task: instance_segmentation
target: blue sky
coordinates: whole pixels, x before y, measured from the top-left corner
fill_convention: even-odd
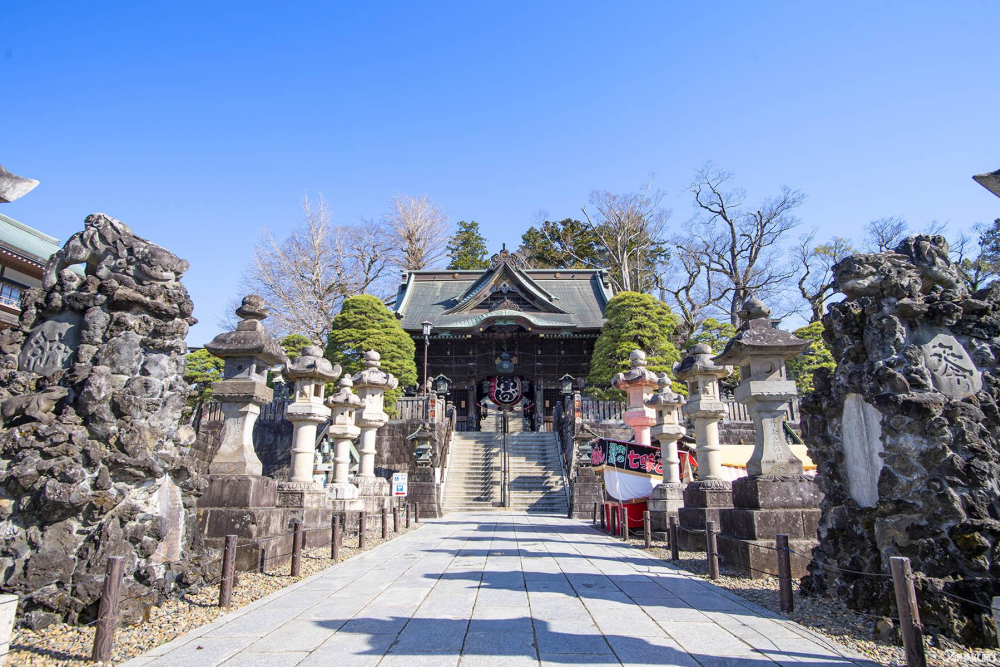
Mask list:
[[[949,233],[1000,216],[1000,201],[970,179],[974,173],[1000,168],[995,57],[1000,11],[989,3],[724,3],[468,2],[279,3],[5,2],[0,37],[0,77],[5,95],[0,110],[0,164],[42,182],[34,192],[0,211],[63,239],[80,229],[87,213],[103,211],[192,262],[186,278],[200,321],[187,340],[198,346],[217,333],[216,316],[231,299],[261,227],[284,231],[298,223],[302,193],[324,193],[341,223],[381,214],[393,193],[428,194],[453,218],[479,220],[493,250],[516,243],[539,209],[555,217],[577,216],[591,189],[632,190],[653,173],[679,230],[693,213],[686,189],[696,168],[708,159],[733,172],[754,199],[773,193],[785,184],[806,192],[802,228],[818,226],[821,236],[855,236],[869,218],[900,214],[917,228],[932,220],[949,221]]]

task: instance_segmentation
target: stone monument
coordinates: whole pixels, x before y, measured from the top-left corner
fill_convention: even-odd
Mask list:
[[[293,401],[286,410],[286,418],[293,423],[291,458],[291,479],[279,484],[279,505],[291,507],[328,507],[328,495],[314,479],[317,426],[331,417],[331,409],[324,404],[325,384],[336,380],[341,374],[340,365],[334,366],[324,357],[322,347],[308,346],[302,350],[300,355],[283,367],[283,376],[294,383]]]
[[[193,505],[203,482],[189,452],[196,435],[182,418],[189,387],[183,378],[188,328],[195,322],[192,303],[181,280],[189,264],[163,248],[135,235],[127,225],[102,214],[94,214],[45,265],[43,286],[24,293],[19,326],[0,332],[0,397],[5,426],[0,432],[0,566],[3,572],[2,591],[19,595],[23,622],[36,629],[60,620],[88,622],[94,619],[108,556],[126,557],[121,612],[126,623],[140,619],[151,606],[183,585],[200,581],[199,559],[203,546],[194,526]]]
[[[731,370],[713,361],[710,345],[700,343],[691,347],[688,353],[674,369],[676,376],[688,385],[688,398],[682,407],[682,414],[694,423],[698,472],[698,480],[688,483],[683,492],[684,506],[678,509],[679,525],[679,544],[685,550],[704,550],[706,546],[704,533],[707,520],[715,521],[718,527],[721,509],[732,507],[731,483],[723,478],[718,423],[728,412],[720,397],[719,380],[729,375]]]
[[[785,361],[800,354],[810,344],[790,333],[773,327],[769,309],[757,298],[751,297],[744,304],[739,314],[744,323],[715,362],[739,367],[741,380],[735,391],[735,398],[746,406],[755,427],[754,449],[747,464],[748,476],[733,481],[733,508],[721,512],[721,533],[731,538],[719,540],[719,550],[728,565],[742,569],[744,575],[757,578],[767,573],[777,576],[777,564],[773,552],[776,534],[786,534],[792,551],[807,553],[815,544],[821,494],[812,479],[803,474],[803,464],[791,451],[785,436],[785,420],[789,401],[797,396],[796,383],[785,376]],[[806,559],[793,555],[791,559],[792,577],[805,575]]]
[[[654,487],[648,503],[650,514],[651,530],[658,539],[663,539],[668,526],[670,516],[677,516],[678,509],[683,506],[683,492],[684,486],[681,482],[679,473],[680,465],[677,442],[686,432],[685,426],[681,425],[683,397],[671,390],[672,383],[666,372],[658,375],[659,391],[645,401],[645,405],[656,412],[656,425],[652,427],[651,433],[660,443],[663,472],[662,483]]]
[[[353,382],[350,375],[343,374],[338,384],[338,390],[327,398],[326,404],[331,410],[331,420],[327,430],[334,443],[334,464],[332,478],[325,489],[333,500],[352,500],[358,497],[358,487],[349,482],[350,448],[352,443],[360,434],[360,429],[356,424],[356,416],[363,406],[363,402],[352,390]]]
[[[353,376],[352,380],[359,396],[363,403],[363,409],[357,416],[357,423],[360,428],[360,465],[355,480],[370,520],[374,522],[374,517],[381,512],[382,507],[389,507],[389,480],[375,476],[374,467],[377,430],[386,424],[388,417],[383,408],[384,392],[398,387],[398,380],[391,374],[380,368],[380,353],[370,349],[365,355],[365,368]]]
[[[626,391],[628,398],[627,409],[623,416],[625,423],[633,429],[634,441],[639,444],[650,445],[650,428],[656,423],[655,412],[644,403],[652,393],[654,388],[658,386],[657,376],[646,368],[646,354],[641,350],[634,350],[630,355],[630,370],[626,372],[617,374],[612,380],[612,386],[616,389]]]
[[[888,574],[890,556],[911,558],[921,621],[926,632],[977,646],[996,646],[996,633],[988,610],[942,594],[947,593],[988,606],[1000,592],[1000,385],[1000,284],[970,294],[959,268],[950,262],[947,242],[940,236],[919,235],[906,239],[892,252],[850,256],[835,266],[834,285],[847,299],[830,305],[823,319],[824,336],[839,364],[833,373],[816,372],[815,390],[802,401],[803,436],[818,470],[816,480],[824,494],[815,561],[804,583],[811,590],[834,592],[853,608],[894,617],[892,582],[884,577],[858,577],[842,570]]]

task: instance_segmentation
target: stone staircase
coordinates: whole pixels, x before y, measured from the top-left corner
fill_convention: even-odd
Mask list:
[[[517,432],[509,433],[511,497],[510,509],[531,512],[566,514],[568,506],[565,479],[563,475],[555,433]],[[501,509],[501,434],[494,432],[456,432],[453,437],[449,459],[449,467],[444,493],[444,508],[445,512]]]

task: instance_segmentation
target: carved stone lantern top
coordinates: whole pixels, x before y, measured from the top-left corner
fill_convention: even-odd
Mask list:
[[[242,305],[235,311],[241,320],[238,324],[236,330],[220,334],[204,346],[210,353],[224,359],[232,357],[256,357],[267,367],[288,361],[279,343],[269,336],[260,321],[267,318],[268,311],[261,296],[249,295],[242,300]]]
[[[616,375],[612,380],[612,384],[615,389],[626,390],[631,387],[653,387],[657,386],[657,378],[656,374],[646,368],[647,358],[645,353],[641,350],[634,350],[630,355],[630,370]]]
[[[338,390],[325,399],[327,407],[336,408],[340,407],[353,408],[360,407],[363,403],[361,399],[351,390],[353,383],[351,376],[345,373],[340,379],[338,383]]]
[[[365,353],[365,368],[353,376],[353,382],[355,387],[362,388],[380,388],[384,390],[390,390],[395,389],[398,385],[398,379],[391,374],[381,369],[380,354],[374,350],[370,350]]]
[[[365,403],[351,390],[353,383],[350,374],[345,374],[340,377],[337,391],[327,397],[325,404],[331,411],[331,420],[327,430],[332,437],[351,439],[356,438],[360,433],[360,427],[356,425],[356,414]]]
[[[726,413],[725,405],[721,401],[718,388],[718,379],[729,376],[732,371],[726,366],[717,364],[713,359],[711,347],[703,342],[690,347],[688,353],[674,369],[675,375],[687,384],[689,396],[682,409],[683,414],[693,418],[721,419]]]
[[[719,365],[713,357],[712,349],[708,344],[700,343],[690,347],[687,355],[674,368],[674,373],[679,379],[688,382],[698,376],[708,376],[716,379],[726,377],[732,372],[723,365]]]
[[[654,436],[674,436],[674,439],[678,439],[684,435],[686,430],[681,424],[682,415],[681,408],[685,401],[684,397],[670,390],[672,383],[667,373],[661,373],[658,377],[659,391],[645,401],[645,405],[656,412],[656,424],[652,427],[651,432]]]
[[[282,371],[283,376],[289,380],[312,379],[328,382],[336,381],[341,373],[341,367],[333,364],[323,356],[323,350],[318,346],[312,345],[303,348],[300,355],[283,366]]]
[[[786,331],[774,328],[770,319],[770,311],[757,297],[752,297],[744,303],[739,314],[744,323],[720,355],[715,357],[716,363],[741,366],[742,379],[747,379],[751,374],[744,371],[750,357],[764,355],[780,359],[782,367],[784,361],[800,354],[810,345],[809,341],[803,340]],[[767,379],[784,379],[776,376],[777,366],[767,374]],[[755,374],[763,372],[763,369],[752,369]]]

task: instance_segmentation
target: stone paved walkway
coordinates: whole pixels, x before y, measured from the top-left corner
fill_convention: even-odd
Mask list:
[[[869,662],[847,658],[847,650],[730,593],[598,533],[583,522],[547,516],[502,513],[450,515],[265,598],[127,663],[128,667],[251,667],[335,667],[359,665],[518,666],[593,664],[770,667],[776,665],[844,666]]]

